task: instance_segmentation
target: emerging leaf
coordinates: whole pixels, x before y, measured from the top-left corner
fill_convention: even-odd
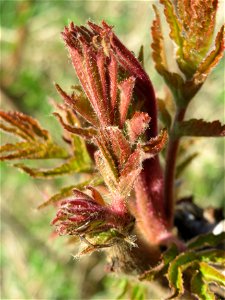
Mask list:
[[[211,233],[204,235],[200,235],[192,240],[189,241],[188,246],[189,249],[196,249],[203,248],[208,246],[212,247],[216,247],[216,246],[225,242],[225,232],[220,233],[222,234],[215,235],[212,233]]]
[[[208,298],[213,294],[210,289],[209,283],[215,283],[221,286],[225,286],[225,277],[211,265],[219,266],[220,267],[225,265],[225,260],[224,251],[215,249],[197,251],[199,249],[208,246],[217,246],[224,238],[224,234],[217,236],[210,233],[199,238],[189,244],[189,249],[193,248],[195,251],[189,250],[179,254],[177,247],[174,245],[163,254],[161,263],[157,266],[141,275],[139,279],[142,280],[149,280],[149,281],[166,276],[173,293],[169,299],[176,299],[184,293],[184,286],[188,286],[186,281],[190,279],[191,291],[202,299],[216,299],[214,298]],[[201,283],[201,287],[197,285]],[[184,276],[186,274],[189,276]]]
[[[0,124],[0,128],[8,133],[13,134],[23,140],[25,142],[19,142],[12,144],[7,144],[2,146],[0,150],[3,154],[0,158],[1,160],[20,159],[37,159],[60,158],[68,158],[69,156],[68,152],[63,148],[53,142],[48,132],[40,126],[38,122],[34,119],[24,114],[17,112],[8,112],[8,113],[1,111],[0,116],[5,122],[9,124],[9,127],[3,123]]]
[[[111,127],[111,126],[106,128],[104,132],[105,138],[109,142],[111,150],[112,153],[114,158],[116,158],[116,164],[120,170],[121,170],[128,159],[131,153],[131,146],[122,132],[118,127]]]
[[[120,86],[121,93],[120,98],[120,104],[119,108],[120,116],[120,124],[121,128],[122,128],[125,122],[127,115],[129,105],[131,100],[133,88],[134,88],[135,79],[132,77],[129,78],[121,83]]]
[[[215,26],[216,15],[218,0],[200,1],[186,1],[178,0],[176,3],[169,0],[163,0],[159,1],[164,5],[164,12],[168,23],[170,27],[170,36],[177,46],[177,51],[176,53],[178,65],[187,78],[192,78],[196,72],[196,71],[202,74],[202,78],[206,77],[212,67],[217,64],[222,55],[224,47],[224,29],[222,28],[217,36],[215,44],[216,44],[215,49],[206,58],[206,56],[210,49]],[[205,72],[203,69],[208,67],[209,65],[208,71]]]
[[[130,76],[135,78],[135,91],[140,98],[144,98],[144,108],[149,115],[152,121],[151,126],[149,130],[149,137],[154,137],[157,133],[157,117],[156,119],[157,112],[155,96],[153,87],[151,82],[147,74],[140,63],[129,50],[125,47],[112,30],[112,27],[107,24],[103,20],[102,27],[96,25],[89,21],[88,24],[95,34],[102,39],[107,46],[111,48],[120,66],[123,71]]]
[[[89,185],[88,189],[92,191],[92,196],[78,190],[77,189],[73,190],[73,197],[61,201],[57,215],[51,223],[56,226],[57,231],[62,235],[69,235],[78,236],[90,246],[80,253],[82,254],[88,253],[97,249],[111,246],[120,239],[125,239],[131,229],[133,220],[131,216],[127,213],[119,214],[114,210],[112,206],[107,205],[98,191]]]
[[[192,278],[191,283],[191,289],[192,293],[198,297],[198,299],[207,300],[215,300],[215,294],[211,292],[208,285],[204,282],[202,274],[197,270],[196,269],[195,273]]]
[[[90,139],[94,137],[96,134],[96,130],[93,128],[92,127],[88,128],[73,127],[69,125],[64,122],[62,117],[58,113],[54,113],[54,114],[58,119],[59,121],[66,130],[76,135],[78,135],[86,139]]]
[[[144,159],[144,154],[140,147],[138,147],[129,157],[120,174],[119,185],[118,187],[120,195],[124,196],[125,197],[129,196],[130,193],[133,187],[134,183],[141,171],[142,167],[142,163]]]
[[[168,137],[167,131],[164,129],[163,129],[160,134],[156,137],[151,139],[144,145],[143,144],[143,149],[145,153],[147,153],[151,155],[155,155],[159,153],[163,148],[165,145],[167,141]]]
[[[224,52],[224,46],[225,48],[224,42],[225,44],[224,31],[224,26],[222,26],[216,37],[215,43],[215,47],[205,58],[199,65],[194,76],[193,80],[194,80],[196,84],[200,84],[200,83],[205,81],[206,78],[212,69],[214,67],[215,67],[222,57]]]
[[[208,122],[201,119],[192,119],[178,123],[175,132],[176,137],[187,136],[199,136],[214,137],[225,136],[225,125],[223,125],[217,120],[216,120],[212,122]]]
[[[74,93],[70,96],[64,92],[58,84],[56,84],[56,88],[59,93],[62,97],[69,108],[72,109],[77,112],[88,122],[94,126],[97,127],[99,126],[98,120],[92,107],[88,99],[84,94],[80,92],[79,95]]]
[[[143,112],[135,112],[135,113],[131,119],[126,121],[126,126],[129,138],[131,142],[131,143],[135,143],[138,138],[139,137],[145,132],[149,124],[150,120],[150,118],[148,114]]]
[[[86,162],[79,159],[80,158],[72,157],[60,165],[51,169],[40,169],[27,167],[26,165],[20,163],[16,164],[14,164],[14,166],[22,170],[30,175],[31,177],[40,178],[50,179],[54,177],[70,174],[75,173],[87,173],[92,172],[92,167],[90,164],[86,164]]]
[[[85,182],[80,184],[68,186],[63,188],[57,193],[52,196],[46,201],[45,201],[38,206],[38,209],[41,209],[46,207],[57,202],[66,198],[73,195],[72,194],[72,193],[75,188],[80,189],[84,188],[89,182],[90,181],[85,181]]]

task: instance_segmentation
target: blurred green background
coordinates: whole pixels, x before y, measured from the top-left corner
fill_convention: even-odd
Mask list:
[[[57,82],[66,90],[77,81],[59,32],[72,20],[77,24],[84,24],[87,18],[99,23],[102,19],[115,26],[115,31],[128,48],[137,53],[142,43],[145,48],[145,61],[147,70],[159,96],[162,97],[165,90],[164,83],[155,71],[150,55],[150,25],[153,18],[152,1],[98,1],[16,0],[0,0],[1,24],[1,107],[6,110],[18,110],[36,117],[44,127],[50,130],[56,139],[60,137],[60,128],[51,114],[53,110],[49,103],[50,98],[60,102],[53,83]],[[134,287],[128,299],[140,299],[146,292],[146,286],[135,291],[136,283],[128,283],[126,279],[119,279],[105,273],[103,255],[99,253],[75,261],[73,257],[77,252],[76,246],[67,244],[65,238],[52,239],[50,222],[55,213],[54,208],[38,211],[35,207],[62,186],[74,183],[76,179],[69,176],[52,181],[33,179],[2,162],[1,167],[1,194],[2,200],[1,245],[1,299],[114,299],[120,295],[122,300],[127,297],[120,292],[130,284]],[[222,139],[198,139],[191,149],[198,152],[199,156],[190,166],[183,176],[182,195],[194,194],[196,202],[203,206],[222,206],[224,199],[224,145]],[[209,77],[204,87],[192,103],[189,110],[189,116],[211,120],[218,119],[224,123],[224,59]],[[224,2],[221,2],[218,19],[218,27],[223,18]],[[159,292],[159,288],[155,285],[147,299],[153,299]],[[168,42],[168,61],[172,61],[172,46]],[[3,135],[2,140],[5,142],[11,139]],[[168,38],[168,30],[165,33]]]

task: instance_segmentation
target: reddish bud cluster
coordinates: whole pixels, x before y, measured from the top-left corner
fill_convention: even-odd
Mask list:
[[[73,192],[74,196],[73,198],[63,200],[60,204],[60,206],[56,216],[52,222],[53,225],[56,225],[57,230],[60,235],[77,235],[79,236],[107,231],[111,229],[114,229],[121,233],[125,232],[126,228],[130,228],[130,225],[132,225],[132,217],[128,214],[121,214],[117,211],[114,211],[113,207],[105,204],[103,199],[98,191],[92,187],[88,187],[92,192],[92,197],[80,191],[75,189]]]

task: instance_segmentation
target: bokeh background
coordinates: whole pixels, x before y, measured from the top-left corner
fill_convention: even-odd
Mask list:
[[[59,32],[72,20],[77,24],[83,24],[89,19],[99,23],[102,19],[115,26],[115,31],[124,43],[137,54],[140,46],[144,44],[145,54],[145,64],[158,95],[162,98],[165,92],[164,83],[156,73],[150,54],[150,27],[153,17],[152,4],[159,1],[76,1],[54,0],[0,0],[1,36],[1,108],[7,110],[19,110],[38,118],[42,125],[51,131],[56,140],[60,135],[60,128],[51,114],[53,110],[49,99],[60,100],[53,83],[57,81],[66,91],[77,81]],[[63,186],[75,183],[77,177],[69,176],[54,180],[35,180],[2,162],[1,167],[1,202],[2,206],[1,231],[1,299],[117,299],[142,299],[147,290],[146,286],[137,287],[137,283],[106,274],[101,252],[77,261],[73,257],[77,252],[75,245],[68,245],[65,238],[52,239],[50,222],[54,215],[54,208],[38,211],[35,207]],[[189,168],[183,175],[182,190],[183,195],[195,194],[195,201],[202,206],[224,206],[224,145],[222,139],[196,139],[191,150],[200,154],[191,164]],[[193,101],[188,112],[192,117],[203,118],[210,121],[216,119],[224,122],[224,59],[209,77],[202,90]],[[153,286],[147,299],[155,299],[162,293],[157,286]],[[221,1],[218,17],[218,27],[223,21],[224,1]],[[172,44],[167,42],[169,62],[173,68],[173,59]],[[129,297],[122,293],[131,286],[132,291]],[[7,142],[10,138],[2,135],[2,140]],[[165,35],[168,41],[168,30],[165,29]],[[192,142],[187,140],[187,144]]]

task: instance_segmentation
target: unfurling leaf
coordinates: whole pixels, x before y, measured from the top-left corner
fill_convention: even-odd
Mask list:
[[[156,18],[153,22],[151,29],[152,31],[152,37],[153,41],[151,45],[153,51],[152,53],[152,57],[155,63],[155,67],[159,74],[163,77],[165,81],[168,85],[175,96],[175,101],[179,101],[180,98],[179,95],[181,92],[184,84],[184,80],[183,79],[179,74],[172,72],[169,71],[167,66],[166,55],[164,48],[164,42],[162,32],[160,19],[158,10],[157,10],[156,6],[153,5],[154,11],[155,9]],[[168,1],[164,1],[162,2],[167,3],[168,7],[168,12],[171,12],[168,16],[172,13],[171,8],[172,8],[172,4]],[[171,28],[171,32],[172,36],[175,36],[175,32]],[[168,20],[176,20],[170,16]]]
[[[73,195],[69,198],[65,199],[60,202],[59,209],[52,223],[56,228],[57,232],[61,235],[68,235],[79,236],[89,247],[84,250],[81,254],[103,248],[111,246],[120,239],[125,240],[128,233],[133,222],[133,219],[129,213],[125,212],[121,214],[114,210],[112,206],[106,204],[101,195],[97,190],[89,186],[88,189],[92,191],[92,197],[82,191],[75,189],[73,191]]]
[[[131,77],[135,78],[135,91],[139,97],[143,99],[144,103],[144,108],[151,118],[152,122],[149,131],[149,137],[154,137],[157,133],[157,117],[156,119],[157,112],[154,89],[150,80],[146,72],[140,63],[131,52],[125,47],[112,30],[112,26],[110,26],[103,21],[102,23],[102,27],[98,26],[90,22],[87,23],[93,31],[97,39],[103,40],[112,51],[111,51],[116,59],[118,64],[118,68],[120,69]]]
[[[200,84],[205,81],[212,68],[215,67],[222,57],[224,52],[224,46],[225,48],[224,41],[225,40],[224,33],[224,26],[222,26],[216,37],[214,49],[209,53],[199,65],[194,75],[193,80],[194,81],[196,85]]]
[[[57,194],[55,194],[46,201],[45,201],[38,206],[38,209],[41,209],[46,207],[57,202],[66,198],[72,195],[73,189],[77,188],[81,189],[85,187],[89,182],[90,181],[86,181],[83,183],[62,188]]]
[[[123,127],[124,123],[125,123],[128,111],[129,106],[132,98],[132,93],[134,86],[135,82],[135,78],[133,77],[131,77],[127,79],[120,84],[120,88],[121,92],[120,97],[120,103],[119,107],[120,117],[120,126]]]
[[[151,46],[153,51],[152,54],[153,59],[155,63],[156,70],[162,75],[163,75],[164,71],[168,71],[167,68],[166,53],[165,53],[163,36],[162,33],[160,18],[158,10],[156,6],[154,4],[153,6],[155,13],[156,17],[157,18],[153,21],[151,29],[153,42],[152,42]]]
[[[81,91],[79,95],[73,93],[70,97],[65,91],[64,92],[58,84],[55,85],[57,90],[64,100],[64,101],[70,110],[72,109],[77,112],[88,122],[94,126],[97,127],[99,126],[98,120],[92,107],[88,99]]]
[[[59,121],[66,130],[76,135],[78,135],[86,139],[90,139],[97,134],[95,129],[91,127],[85,128],[77,127],[73,127],[69,125],[64,122],[62,117],[58,113],[54,113],[54,114],[58,119]]]
[[[3,153],[0,160],[19,159],[50,159],[63,158],[67,160],[58,166],[51,169],[42,169],[32,168],[20,163],[13,165],[21,169],[33,177],[44,178],[50,178],[55,176],[59,176],[72,173],[73,172],[90,172],[92,169],[92,162],[87,151],[85,143],[80,137],[76,136],[72,137],[72,146],[73,154],[69,153],[63,148],[53,142],[48,132],[41,127],[36,120],[21,113],[14,112],[7,113],[1,112],[0,117],[11,125],[11,127],[7,128],[7,132],[13,133],[26,141],[13,144],[7,144],[2,146],[0,152]],[[17,128],[17,132],[13,130]]]
[[[95,152],[95,157],[96,165],[104,180],[107,186],[111,192],[115,192],[117,188],[118,180],[118,176],[116,168],[112,159],[109,153],[105,151],[99,150]]]
[[[117,127],[113,126],[115,127],[109,126],[111,127],[108,127],[104,130],[105,140],[109,141],[110,146],[113,156],[116,160],[116,166],[117,164],[120,170],[121,170],[129,157],[131,153],[131,147],[128,141],[121,130]]]
[[[212,122],[208,122],[201,119],[191,119],[189,120],[178,123],[177,122],[177,126],[175,130],[175,135],[176,137],[187,136],[199,136],[199,137],[203,136],[210,137],[214,137],[225,136],[225,125],[223,125],[217,120],[216,120]]]
[[[168,138],[167,130],[165,129],[163,129],[157,137],[151,139],[142,147],[145,153],[147,153],[153,156],[157,154],[162,150],[166,143]]]
[[[180,74],[169,71],[167,66],[160,20],[160,17],[156,7],[154,6],[156,17],[152,25],[152,35],[153,41],[152,45],[153,53],[153,58],[156,69],[163,78],[173,94],[174,100],[179,108],[186,108],[191,99],[194,97],[204,83],[212,68],[216,66],[223,56],[224,48],[224,26],[222,26],[216,37],[214,49],[212,51],[212,42],[215,26],[217,8],[218,0],[202,1],[183,1],[159,0],[164,6],[164,12],[167,22],[170,27],[170,36],[176,45],[176,61],[180,69],[186,77],[185,79]]]
[[[12,126],[11,130],[15,129],[19,130],[11,133],[15,133],[13,134],[17,135],[26,140],[37,140],[38,138],[42,140],[49,140],[50,138],[49,133],[44,129],[43,129],[37,121],[31,117],[24,114],[20,112],[8,112],[0,111],[0,116],[4,121],[8,123]],[[20,131],[23,135],[20,135],[18,131]]]
[[[215,25],[218,0],[208,1],[186,1],[178,0],[176,3],[169,0],[162,0],[160,1],[164,6],[164,12],[168,23],[170,27],[170,38],[176,43],[177,47],[176,55],[178,66],[188,79],[195,77],[195,72],[199,75],[202,73],[202,77],[196,76],[196,85],[197,83],[197,79],[203,83],[211,68],[218,62],[222,55],[224,46],[223,27],[217,36],[215,49],[207,57],[207,53],[210,51]],[[208,71],[204,72],[204,69],[208,67]]]
[[[137,148],[129,157],[120,174],[119,184],[118,186],[119,194],[125,197],[129,196],[129,194],[131,191],[133,187],[134,183],[141,171],[142,167],[142,163],[144,159],[144,154],[141,148]]]
[[[51,169],[40,169],[30,168],[22,164],[15,164],[15,166],[21,169],[30,175],[30,176],[40,178],[51,178],[53,177],[65,175],[73,173],[91,173],[93,172],[93,168],[92,161],[90,157],[86,148],[85,142],[79,137],[74,135],[73,140],[73,145],[74,151],[72,156],[60,165]]]
[[[22,159],[37,159],[60,158],[68,158],[69,156],[68,152],[63,148],[53,142],[48,132],[40,126],[38,122],[34,119],[24,114],[17,112],[8,112],[8,113],[1,111],[0,116],[5,122],[0,124],[1,129],[8,133],[13,134],[23,140],[25,142],[18,142],[13,144],[9,143],[4,145],[0,148],[0,152],[2,153],[1,160]],[[8,122],[9,126],[4,124]]]
[[[43,169],[31,168],[25,165],[20,163],[16,164],[13,165],[27,173],[32,177],[39,178],[47,178],[51,179],[52,177],[56,177],[74,173],[87,173],[92,172],[92,167],[75,157],[72,157],[60,165],[56,167],[49,169]]]
[[[126,121],[126,126],[129,138],[131,142],[132,143],[136,142],[136,141],[146,130],[149,124],[150,120],[150,118],[148,114],[143,112],[135,112],[135,113],[131,119]]]
[[[174,6],[170,0],[160,0],[160,4],[161,2],[164,6],[164,13],[166,17],[168,23],[170,27],[170,36],[172,40],[176,43],[179,48],[179,51],[182,47],[183,41],[181,33],[182,29],[182,25],[180,21],[177,17],[175,11]]]

